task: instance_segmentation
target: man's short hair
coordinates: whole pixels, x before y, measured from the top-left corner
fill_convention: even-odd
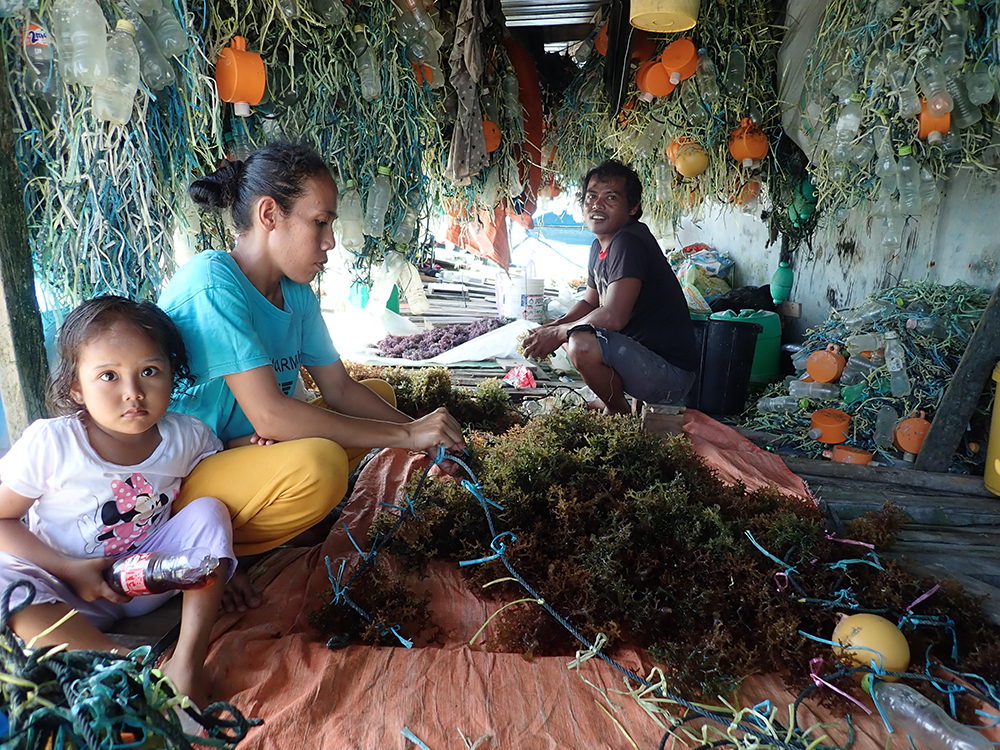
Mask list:
[[[629,209],[638,205],[638,209],[632,219],[637,220],[642,216],[641,198],[642,194],[642,184],[636,172],[628,166],[617,160],[608,160],[591,169],[586,175],[583,180],[580,200],[582,205],[584,201],[587,189],[591,178],[595,176],[602,181],[607,182],[609,178],[616,178],[621,177],[625,179],[625,195]]]

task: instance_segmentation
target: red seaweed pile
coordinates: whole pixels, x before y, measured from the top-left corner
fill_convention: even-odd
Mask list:
[[[429,359],[468,341],[502,327],[507,321],[500,318],[484,318],[469,324],[454,324],[436,327],[428,331],[406,336],[389,335],[377,342],[376,347],[381,356],[411,360],[420,360]]]

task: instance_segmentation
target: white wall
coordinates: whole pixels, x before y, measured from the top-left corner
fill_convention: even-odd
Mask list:
[[[932,216],[913,217],[907,222],[903,244],[898,252],[887,251],[881,244],[884,227],[880,221],[872,221],[865,212],[853,211],[837,217],[826,216],[813,239],[812,251],[804,244],[794,253],[791,264],[796,275],[790,299],[802,303],[802,318],[787,320],[786,339],[799,340],[806,329],[823,321],[833,310],[854,306],[874,291],[895,285],[902,280],[932,280],[946,285],[959,280],[991,291],[1000,281],[1000,177],[964,171],[944,185],[942,204]],[[737,263],[736,283],[741,286],[767,284],[779,261],[780,239],[767,248],[768,232],[762,220],[719,206],[697,224],[684,219],[676,235],[679,246],[701,241],[729,254]]]

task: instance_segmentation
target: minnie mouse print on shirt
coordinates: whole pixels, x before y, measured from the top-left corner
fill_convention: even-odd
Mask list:
[[[84,536],[87,552],[91,554],[103,545],[103,555],[115,556],[134,550],[167,516],[167,511],[178,493],[176,489],[172,490],[173,497],[169,498],[165,493],[156,494],[153,488],[141,473],[134,473],[125,480],[112,480],[111,487],[113,498],[98,507],[97,531],[95,536],[93,524],[80,522],[80,529]]]

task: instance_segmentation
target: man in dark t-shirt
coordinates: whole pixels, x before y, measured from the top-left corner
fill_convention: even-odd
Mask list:
[[[586,294],[562,317],[531,331],[523,342],[526,356],[543,358],[565,344],[571,362],[600,400],[593,403],[610,415],[631,411],[625,393],[648,403],[665,403],[682,399],[694,383],[697,358],[694,332],[684,294],[666,259],[647,226],[641,222],[641,182],[634,171],[618,161],[607,161],[589,172],[583,182],[582,202],[586,226],[597,236],[590,253]]]

